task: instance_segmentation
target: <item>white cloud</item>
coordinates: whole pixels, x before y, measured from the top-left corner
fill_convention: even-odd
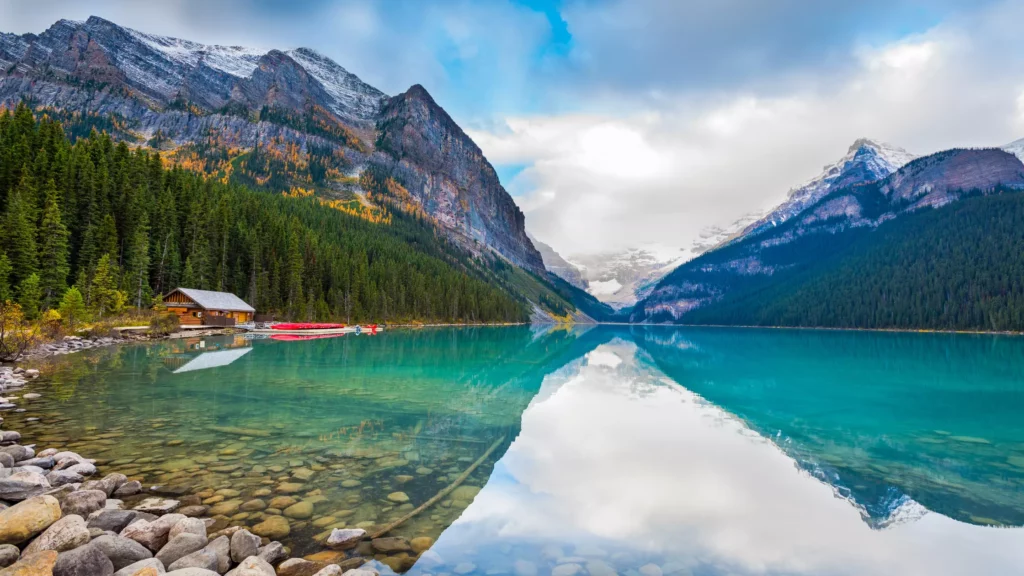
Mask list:
[[[1005,22],[1024,18],[1024,5],[1008,3],[954,19],[923,33],[877,46],[860,45],[850,49],[853,65],[840,75],[812,70],[791,77],[786,91],[743,89],[724,91],[679,90],[652,94],[577,94],[580,109],[592,111],[586,114],[511,116],[500,129],[470,133],[492,161],[530,164],[508,186],[519,198],[532,233],[564,254],[593,253],[652,243],[687,247],[707,226],[725,225],[746,214],[773,206],[793,187],[816,175],[822,166],[842,156],[854,139],[871,136],[921,154],[956,146],[994,146],[1024,136],[1024,55],[1019,50],[1019,31]]]

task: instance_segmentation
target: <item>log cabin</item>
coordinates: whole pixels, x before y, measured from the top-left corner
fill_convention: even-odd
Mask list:
[[[169,311],[174,313],[178,316],[181,325],[201,325],[228,326],[252,321],[256,310],[237,296],[230,293],[184,288],[177,288],[163,297],[163,302]]]

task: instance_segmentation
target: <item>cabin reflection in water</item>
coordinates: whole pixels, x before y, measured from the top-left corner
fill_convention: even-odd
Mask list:
[[[252,350],[252,345],[250,341],[239,335],[229,339],[221,338],[210,339],[197,337],[178,340],[173,342],[171,349],[166,352],[162,359],[163,364],[174,373],[180,373],[226,366],[240,358]]]

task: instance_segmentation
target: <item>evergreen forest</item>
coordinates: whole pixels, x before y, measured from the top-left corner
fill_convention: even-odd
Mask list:
[[[998,331],[1024,331],[1024,193],[1002,188],[990,195],[975,194],[940,208],[920,210],[883,224],[869,232],[847,231],[829,239],[839,250],[798,269],[776,274],[769,282],[751,283],[731,293],[719,301],[685,314],[679,321],[685,324],[708,324],[821,327],[880,329],[920,329]]]
[[[311,198],[286,197],[199,175],[178,167],[167,167],[157,151],[131,147],[94,131],[71,142],[58,120],[23,106],[0,112],[0,301],[16,300],[29,318],[38,317],[70,296],[101,317],[128,307],[149,308],[162,295],[179,286],[233,292],[254,306],[259,313],[297,320],[471,322],[516,322],[528,320],[527,299],[500,283],[502,263],[470,256],[441,237],[423,216],[396,211],[384,221],[370,221]]]

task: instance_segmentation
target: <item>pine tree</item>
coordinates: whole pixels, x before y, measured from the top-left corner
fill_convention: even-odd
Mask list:
[[[116,266],[119,257],[118,248],[118,239],[116,222],[112,214],[109,213],[104,215],[103,219],[96,233],[96,254],[99,259],[104,255],[109,255],[112,261]]]
[[[11,288],[11,274],[12,268],[9,260],[5,253],[0,252],[0,304],[10,300],[13,298],[13,292]]]
[[[188,288],[195,288],[200,285],[192,261],[192,257],[190,254],[186,259],[181,281],[182,286]]]
[[[117,280],[118,272],[116,264],[112,263],[110,254],[104,254],[97,264],[92,283],[92,306],[98,317],[102,317],[120,312],[128,297],[121,291],[117,289],[118,284]]]
[[[33,222],[31,200],[34,193],[24,176],[10,196],[6,212],[0,224],[0,247],[7,255],[12,266],[11,283],[18,284],[35,272],[37,268],[37,252],[35,228]]]
[[[47,185],[45,201],[41,224],[39,228],[39,244],[40,284],[43,294],[42,306],[46,309],[52,307],[67,288],[66,284],[69,271],[68,258],[68,231],[62,222],[54,181],[51,179]]]
[[[63,320],[73,332],[76,328],[77,324],[87,319],[87,311],[83,297],[77,287],[73,286],[64,293],[59,308],[59,312]]]
[[[33,320],[39,317],[42,295],[42,290],[40,282],[40,278],[38,274],[34,273],[23,280],[18,287],[18,301],[26,318],[30,320]]]

